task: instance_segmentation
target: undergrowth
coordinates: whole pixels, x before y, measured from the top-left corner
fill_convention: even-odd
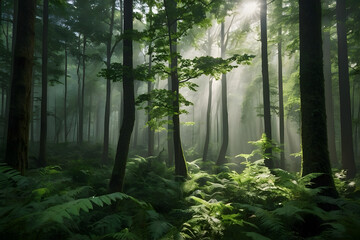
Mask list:
[[[207,239],[211,240],[224,239],[287,239],[360,239],[360,221],[359,178],[346,182],[343,171],[334,171],[335,182],[342,197],[335,199],[318,195],[320,189],[307,188],[315,174],[304,177],[278,169],[270,170],[264,166],[263,160],[250,161],[246,158],[242,163],[243,167],[228,165],[223,166],[220,172],[213,162],[202,162],[201,158],[188,163],[190,178],[185,182],[176,182],[173,177],[174,168],[167,168],[159,157],[144,158],[140,156],[129,159],[126,176],[125,193],[107,193],[107,187],[111,171],[110,166],[102,166],[84,157],[75,158],[68,157],[61,162],[56,156],[49,167],[27,171],[27,176],[21,176],[15,171],[5,165],[0,165],[0,239],[102,239],[106,240],[117,239]],[[240,173],[233,170],[240,168],[245,169]]]

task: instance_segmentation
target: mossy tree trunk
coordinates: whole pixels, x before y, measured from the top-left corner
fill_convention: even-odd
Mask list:
[[[34,51],[35,29],[35,20],[36,0],[18,1],[18,13],[14,50],[13,54],[11,92],[9,106],[8,131],[7,136],[7,142],[5,155],[6,163],[19,171],[23,176],[27,165],[29,134],[29,130],[31,103],[31,88]]]
[[[322,175],[312,180],[314,184],[312,187],[327,187],[322,193],[329,196],[337,196],[337,194],[332,176],[328,150],[326,121],[325,98],[324,84],[323,65],[322,40],[321,11],[321,5],[320,0],[299,0],[300,41],[300,82],[301,104],[301,130],[303,155],[302,164],[302,176],[313,173],[322,173]]]

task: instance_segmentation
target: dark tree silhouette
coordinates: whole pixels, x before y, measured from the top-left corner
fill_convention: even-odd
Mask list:
[[[115,162],[109,186],[111,192],[122,192],[124,183],[126,165],[132,133],[134,127],[135,117],[135,105],[134,88],[133,65],[133,42],[132,38],[133,24],[133,0],[124,1],[124,29],[123,50],[123,67],[124,65],[123,83],[124,95],[123,93],[124,111],[123,122],[120,130],[120,134],[115,158]]]
[[[35,31],[34,27],[35,21],[36,0],[18,1],[18,15],[16,26],[16,35],[14,44],[11,90],[9,109],[8,127],[6,151],[5,154],[6,163],[18,170],[23,174],[27,165],[27,161],[29,134],[29,130],[31,103],[31,88],[33,61],[34,49],[34,41]]]

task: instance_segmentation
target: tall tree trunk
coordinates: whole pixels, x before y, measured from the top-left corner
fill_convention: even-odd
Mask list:
[[[77,108],[77,112],[78,116],[77,123],[79,122],[80,118],[81,99],[81,77],[80,73],[81,57],[81,52],[80,54],[81,48],[81,34],[79,34],[78,41],[78,59],[76,74],[77,72],[78,89],[77,104],[78,102]],[[79,124],[77,124],[77,142],[79,142],[80,131],[79,128]]]
[[[38,167],[42,167],[46,166],[46,152],[47,130],[47,81],[48,83],[47,75],[48,53],[48,0],[43,0],[43,25],[42,48],[42,86],[41,109],[41,120],[40,141],[40,145],[38,161]]]
[[[109,129],[110,113],[111,91],[111,79],[106,79],[106,88],[105,109],[104,130],[103,150],[102,157],[102,164],[108,164],[109,162],[108,158],[109,144]],[[111,65],[111,61],[112,51],[111,52],[112,44],[113,28],[114,24],[115,4],[115,0],[113,0],[112,5],[110,20],[109,31],[109,37],[106,44],[107,56],[106,66],[109,71]],[[121,9],[122,8],[122,4],[120,0]]]
[[[92,101],[92,94],[91,92],[89,98],[89,103],[88,118],[88,141],[90,144],[91,128],[91,117]]]
[[[278,75],[279,107],[279,124],[280,146],[280,150],[281,148],[280,157],[280,168],[285,169],[285,153],[284,140],[285,142],[284,133],[284,127],[285,123],[284,118],[284,112],[283,91],[283,73],[282,64],[283,66],[282,59],[282,28],[280,24],[278,31],[278,35],[279,41],[277,46],[278,50]],[[282,15],[282,0],[281,0],[279,1],[278,2],[278,6],[280,10],[280,14]]]
[[[9,112],[7,142],[5,155],[6,163],[19,171],[23,175],[24,175],[27,164],[29,133],[30,112],[31,98],[31,88],[33,61],[35,33],[35,20],[36,0],[28,0],[26,1],[19,1],[18,6],[19,13],[16,25],[16,37],[14,46],[12,70],[11,94],[9,104]]]
[[[80,144],[83,142],[84,128],[84,107],[85,89],[85,85],[86,63],[86,58],[85,54],[86,48],[86,37],[87,36],[83,35],[83,40],[82,59],[82,68],[83,72],[82,75],[81,94],[81,99],[79,111],[79,142]]]
[[[148,156],[153,156],[154,154],[154,141],[155,143],[154,129],[153,131],[149,125],[147,130],[148,140]],[[151,73],[152,69],[152,54],[153,50],[152,49],[152,42],[150,42],[149,45],[149,66],[148,64],[149,73]],[[153,88],[153,83],[149,81],[148,80],[147,86],[148,94],[150,94]],[[152,120],[151,119],[151,117],[149,113],[148,115],[148,121]],[[151,101],[148,101],[148,106],[151,107]],[[150,14],[152,14],[152,9],[150,6]],[[150,24],[151,26],[151,21]]]
[[[68,133],[67,128],[67,86],[68,88],[67,83],[68,85],[67,80],[68,68],[67,59],[68,61],[67,52],[67,46],[65,43],[65,65],[64,88],[64,140],[65,144],[67,141],[67,137]]]
[[[9,127],[9,121],[8,123],[10,109],[11,93],[11,86],[14,72],[14,64],[11,64],[11,69],[9,83],[10,83],[6,90],[6,95],[5,116],[5,121],[3,135],[3,139],[7,139],[7,135]],[[11,49],[11,58],[12,56],[11,62],[14,63],[15,41],[16,41],[17,27],[18,16],[19,8],[19,0],[14,0],[13,22],[12,27],[12,37],[11,42],[12,40]],[[9,45],[8,37],[6,38],[7,42],[7,48],[8,52],[10,50]],[[6,141],[4,141],[4,145],[6,146]],[[8,30],[8,24],[7,22],[7,32]],[[9,36],[8,32],[6,36]]]
[[[320,0],[299,0],[300,41],[300,82],[301,104],[301,129],[303,154],[302,169],[302,176],[313,173],[322,173],[324,174],[314,179],[312,187],[327,187],[321,193],[330,196],[337,196],[337,194],[331,173],[331,169],[328,151],[327,140],[326,115],[323,67],[323,62],[321,28],[321,5]]]
[[[211,125],[211,116],[212,96],[212,78],[209,79],[208,94],[208,102],[206,118],[206,131],[204,147],[203,154],[203,161],[207,161],[207,157],[210,139]],[[213,41],[211,37],[211,33],[210,30],[208,30],[207,35],[207,55],[210,56],[211,56],[212,48]]]
[[[269,76],[268,67],[267,34],[267,0],[261,0],[260,16],[261,30],[261,45],[262,67],[263,89],[263,94],[264,116],[264,121],[265,133],[268,140],[271,141],[272,137],[271,130],[271,123],[270,100],[270,95]],[[265,159],[265,165],[269,168],[273,168],[274,164],[272,158],[272,148],[266,148],[265,151],[266,156]]]
[[[333,103],[332,82],[331,61],[331,51],[330,33],[328,29],[323,32],[323,55],[324,67],[323,67],[325,82],[325,102],[326,106],[327,124],[328,146],[330,160],[332,165],[336,166],[337,164],[336,143],[335,140],[334,110]],[[324,17],[324,23],[325,27],[330,27],[330,21],[328,17]]]
[[[166,13],[167,21],[169,43],[170,53],[170,57],[171,75],[171,89],[175,97],[173,104],[174,113],[172,117],[173,125],[174,154],[175,160],[175,175],[183,178],[187,178],[187,170],[186,161],[183,152],[181,141],[180,131],[179,100],[179,90],[178,67],[177,36],[176,38],[177,30],[177,2],[174,0],[164,0],[164,4]]]
[[[225,156],[227,151],[229,138],[228,116],[227,92],[227,79],[226,74],[222,74],[221,85],[221,92],[222,114],[222,143],[219,154],[216,164],[219,166],[227,162]],[[221,58],[225,58],[226,47],[225,40],[225,23],[224,20],[221,24]]]
[[[132,37],[133,25],[133,0],[124,1],[124,33],[126,34],[123,40],[123,65],[126,70],[123,75],[123,92],[124,112],[123,123],[120,130],[120,134],[116,153],[115,162],[109,186],[111,192],[123,191],[126,166],[130,142],[135,120],[135,102],[133,68],[133,41]]]
[[[174,132],[172,121],[172,116],[169,116],[168,118],[169,124],[168,122],[167,140],[168,155],[167,164],[169,167],[174,165],[174,147],[173,130]],[[168,79],[168,90],[170,90],[172,89],[171,76],[169,76]],[[169,67],[171,67],[170,64]]]
[[[348,55],[346,21],[346,0],[340,0],[342,1],[337,0],[336,3],[337,30],[338,40],[338,56],[339,78],[340,109],[341,131],[342,164],[343,168],[347,171],[347,178],[354,178],[356,173],[356,167],[354,159],[352,132],[351,106],[350,97],[349,71],[348,68]]]

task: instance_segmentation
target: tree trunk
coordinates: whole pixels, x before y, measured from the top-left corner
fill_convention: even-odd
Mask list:
[[[174,113],[172,117],[173,125],[174,154],[175,160],[175,175],[182,178],[187,178],[187,170],[186,161],[183,152],[181,141],[180,131],[179,104],[179,91],[178,66],[177,37],[176,39],[177,29],[177,2],[174,0],[164,0],[164,4],[166,13],[167,21],[168,32],[170,53],[170,63],[171,69],[170,73],[171,79],[171,89],[175,97],[173,104]]]
[[[65,65],[64,88],[64,140],[65,144],[67,141],[67,137],[68,133],[67,128],[67,73],[68,69],[67,58],[67,46],[65,43]]]
[[[348,66],[348,55],[346,23],[346,1],[344,0],[341,1],[337,0],[336,3],[337,30],[338,40],[338,56],[339,78],[340,109],[341,135],[342,162],[342,166],[347,172],[347,178],[354,178],[356,174],[356,167],[354,159],[352,132],[351,106],[350,97],[349,71]]]
[[[168,118],[169,123],[168,125],[167,138],[168,156],[167,164],[169,167],[174,165],[174,148],[173,129],[172,118],[170,115]],[[170,90],[172,89],[171,76],[169,76],[168,79],[168,90]],[[170,64],[169,67],[171,67]]]
[[[115,162],[109,186],[111,192],[123,191],[124,182],[126,166],[130,142],[135,120],[135,103],[133,69],[133,39],[132,35],[133,27],[133,0],[124,1],[124,31],[126,34],[123,40],[123,65],[125,70],[123,76],[123,92],[124,112],[123,123],[120,130],[120,134],[116,153]]]
[[[154,154],[154,141],[155,143],[154,129],[153,131],[149,125],[148,128],[148,156],[153,156]],[[149,73],[151,73],[152,69],[152,43],[150,43],[149,46],[149,64],[148,69],[149,67]],[[153,83],[149,81],[148,80],[147,86],[148,94],[150,94],[153,88]],[[152,120],[151,119],[151,117],[149,113],[148,115],[148,121]],[[148,106],[151,107],[151,101],[148,101]],[[151,8],[150,11],[151,13]]]
[[[326,187],[326,189],[322,190],[322,194],[330,196],[337,196],[337,194],[331,173],[331,169],[328,152],[327,139],[326,116],[323,65],[322,43],[321,32],[321,5],[320,0],[299,0],[300,41],[300,82],[301,104],[301,129],[303,154],[302,169],[302,176],[313,173],[324,173],[321,176],[314,178],[312,187]]]
[[[78,89],[77,104],[78,102],[77,108],[77,112],[78,116],[77,123],[79,122],[80,117],[81,99],[81,78],[80,74],[81,56],[80,52],[81,46],[81,34],[79,34],[78,41],[78,54],[77,72]],[[79,142],[79,138],[80,134],[79,129],[79,124],[77,124],[77,142]]]
[[[92,101],[92,94],[90,94],[89,99],[90,97],[89,101],[89,105],[88,116],[88,141],[90,144],[91,128],[91,117]]]
[[[83,40],[82,59],[82,68],[83,72],[82,75],[81,94],[81,99],[79,111],[79,142],[80,144],[83,142],[84,128],[84,107],[85,89],[85,80],[86,66],[85,61],[86,63],[85,49],[86,51],[86,37],[87,36],[83,35]]]
[[[229,138],[228,116],[227,92],[227,79],[226,74],[222,74],[221,85],[221,89],[222,117],[222,143],[219,154],[216,164],[219,166],[225,164],[226,160],[225,156],[227,151]],[[224,20],[221,24],[221,58],[225,58],[226,47],[225,44],[225,23]]]
[[[327,121],[328,148],[330,160],[332,165],[335,166],[337,165],[337,160],[336,147],[335,136],[334,113],[333,101],[332,84],[331,60],[331,51],[330,33],[328,29],[323,32],[323,55],[324,67],[323,67],[325,82],[325,98]],[[325,16],[324,21],[325,27],[330,27],[330,20]]]
[[[264,116],[264,121],[265,133],[268,140],[271,141],[272,137],[271,130],[271,123],[270,100],[270,90],[269,81],[268,62],[267,39],[267,0],[261,0],[260,16],[261,28],[261,44],[262,66],[263,90],[263,94]],[[265,151],[266,156],[265,159],[265,165],[269,168],[273,168],[274,164],[272,158],[272,149],[268,147]]]
[[[108,156],[109,144],[109,128],[110,114],[111,92],[111,79],[106,79],[106,89],[105,108],[104,129],[103,151],[102,156],[102,164],[108,164],[109,162]],[[111,64],[111,58],[112,54],[111,50],[112,44],[112,39],[114,22],[115,4],[115,0],[113,0],[112,5],[110,20],[109,33],[109,37],[107,40],[106,48],[107,52],[107,57],[106,66],[109,71]],[[120,1],[120,5],[122,5],[121,3]]]
[[[43,0],[43,24],[42,47],[42,86],[41,109],[41,120],[40,141],[40,145],[38,161],[38,167],[42,167],[46,166],[46,152],[47,130],[47,81],[48,83],[47,75],[48,53],[48,0]]]
[[[279,107],[279,126],[280,148],[281,149],[280,156],[280,168],[285,169],[285,155],[284,140],[285,142],[284,133],[284,127],[285,123],[284,118],[284,112],[283,91],[283,73],[282,64],[283,66],[282,59],[282,29],[281,24],[278,30],[278,35],[279,41],[277,46],[278,48],[278,75]],[[282,15],[282,0],[278,1],[278,6],[280,10],[280,14]]]
[[[35,20],[36,0],[28,0],[26,1],[19,1],[18,6],[19,15],[18,15],[14,48],[12,66],[13,64],[12,71],[11,94],[9,104],[9,112],[7,142],[5,155],[6,163],[16,169],[19,170],[22,175],[24,175],[27,162],[29,135],[30,110],[31,100],[31,88],[35,33]]]

